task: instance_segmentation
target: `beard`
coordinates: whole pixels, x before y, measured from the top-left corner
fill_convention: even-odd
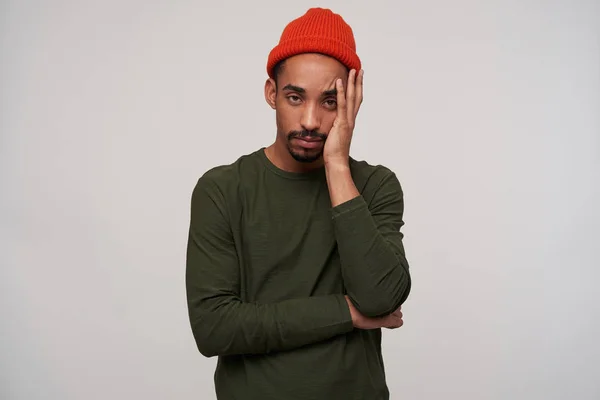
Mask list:
[[[292,139],[297,138],[303,138],[307,137],[318,138],[322,140],[324,144],[328,135],[314,131],[301,130],[303,131],[292,131],[288,133],[287,138],[287,144],[288,150],[290,154],[296,161],[304,163],[310,163],[318,160],[322,157],[323,151],[324,146],[319,150],[314,152],[302,151],[295,151],[292,147],[290,143]]]

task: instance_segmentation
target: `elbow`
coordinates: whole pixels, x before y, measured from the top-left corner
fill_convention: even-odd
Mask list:
[[[238,335],[239,327],[235,313],[232,313],[232,307],[235,307],[235,301],[226,305],[201,309],[196,309],[191,318],[191,326],[196,345],[199,352],[207,358],[230,355],[239,353],[246,343],[243,335]]]
[[[196,341],[197,347],[199,351],[204,357],[209,358],[210,358],[221,355],[217,348],[213,346],[209,343],[204,342]]]
[[[197,349],[204,357],[209,358],[221,355],[221,352],[219,348],[219,344],[215,341],[218,340],[207,332],[205,327],[200,326],[200,324],[195,324],[192,326],[192,330]]]
[[[390,298],[387,296],[383,296],[377,293],[376,298],[372,298],[361,300],[361,298],[356,296],[349,296],[358,311],[365,317],[374,318],[382,317],[391,314],[399,308],[401,304],[397,299]]]
[[[364,287],[349,294],[350,298],[358,311],[364,316],[374,318],[385,316],[395,312],[407,299],[411,290],[411,278],[409,274],[405,269],[401,267],[403,272],[393,279],[382,280],[378,285],[374,285],[366,290]]]
[[[192,332],[197,349],[204,357],[209,358],[224,355],[231,351],[231,346],[223,332],[229,329],[222,325],[222,318],[220,318],[213,312],[205,312],[193,319],[191,325]]]
[[[190,306],[190,322],[193,335],[198,351],[205,357],[209,358],[217,356],[222,356],[234,354],[239,351],[240,343],[236,339],[237,324],[234,310],[238,301],[227,299],[219,304],[209,304],[205,303],[201,305]]]

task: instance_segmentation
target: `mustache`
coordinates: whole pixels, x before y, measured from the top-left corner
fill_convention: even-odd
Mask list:
[[[292,139],[293,138],[300,138],[309,137],[323,139],[321,140],[325,141],[327,137],[327,135],[316,131],[300,130],[302,131],[290,131],[288,134],[288,140]]]

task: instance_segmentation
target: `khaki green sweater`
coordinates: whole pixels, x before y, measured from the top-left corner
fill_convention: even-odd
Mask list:
[[[358,310],[366,316],[380,316],[394,312],[406,299],[410,291],[411,281],[402,241],[403,194],[397,178],[389,169],[351,159],[351,171],[360,196],[332,209],[324,170],[301,174],[282,171],[272,164],[261,149],[229,165],[213,168],[202,176],[193,190],[187,258],[186,286],[191,327],[199,351],[206,357],[219,356],[215,377],[215,389],[219,400],[381,400],[389,398],[381,349],[381,330],[360,330],[354,328],[344,294],[348,295]]]

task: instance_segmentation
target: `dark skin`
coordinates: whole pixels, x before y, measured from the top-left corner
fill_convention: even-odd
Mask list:
[[[275,142],[265,149],[265,153],[272,163],[283,170],[291,172],[305,172],[325,167],[332,206],[345,202],[359,194],[353,182],[348,165],[349,150],[355,119],[362,102],[362,72],[350,71],[338,61],[330,57],[317,54],[302,54],[287,59],[276,80],[269,78],[265,84],[265,97],[267,102],[276,112],[277,135]],[[350,299],[346,297],[354,326],[359,329],[396,328],[403,326],[401,307],[390,315],[378,318],[368,318],[361,314],[354,306]]]
[[[266,153],[273,163],[282,169],[293,172],[305,172],[324,166],[323,156],[325,140],[336,120],[338,105],[336,80],[340,78],[345,86],[348,80],[348,69],[342,64],[333,58],[317,54],[302,54],[287,59],[276,81],[270,78],[265,82],[265,100],[276,112],[277,137],[274,143],[266,149]],[[309,139],[314,143],[308,143],[300,138],[302,132],[309,133]]]

